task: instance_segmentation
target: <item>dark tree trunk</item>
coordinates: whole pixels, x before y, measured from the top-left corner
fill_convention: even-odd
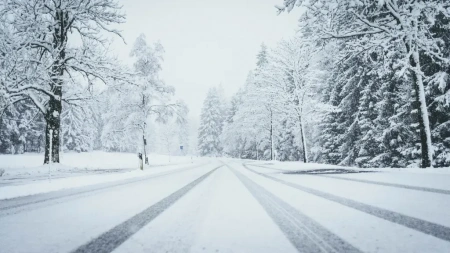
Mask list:
[[[46,129],[46,134],[45,153],[44,164],[52,163],[60,163],[59,157],[60,137],[60,119],[61,105],[61,101],[57,101],[54,99],[50,99],[49,104],[49,108],[47,112],[46,118],[47,122]]]
[[[57,10],[55,14],[55,20],[57,23],[54,30],[53,37],[53,49],[58,53],[51,69],[51,77],[52,77],[50,85],[52,88],[51,90],[53,94],[50,97],[48,104],[48,108],[45,116],[46,124],[47,122],[46,128],[44,164],[53,163],[59,163],[60,161],[59,157],[60,141],[60,117],[62,109],[62,93],[63,77],[65,70],[65,49],[67,41],[67,37],[68,21],[69,19],[67,11]]]

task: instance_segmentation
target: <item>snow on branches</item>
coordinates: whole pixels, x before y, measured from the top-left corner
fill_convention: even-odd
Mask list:
[[[422,154],[422,167],[428,167],[432,166],[433,151],[430,118],[426,95],[426,74],[433,76],[437,73],[426,73],[424,63],[437,64],[443,66],[449,66],[450,60],[446,48],[443,30],[448,29],[448,21],[450,17],[448,1],[439,0],[421,1],[407,1],[385,0],[381,1],[363,0],[356,1],[350,0],[319,0],[315,1],[303,0],[285,0],[282,7],[277,7],[280,12],[289,11],[296,6],[302,6],[305,10],[300,20],[300,25],[304,33],[309,39],[318,43],[329,43],[329,41],[340,41],[342,48],[346,53],[341,61],[345,61],[357,57],[364,57],[368,62],[373,61],[381,62],[396,72],[397,76],[406,79],[414,91],[417,101],[418,121]]]
[[[114,79],[124,79],[116,67],[106,55],[106,41],[102,36],[103,32],[109,32],[120,36],[119,32],[110,26],[124,22],[125,17],[120,11],[120,7],[114,0],[100,0],[84,1],[80,0],[58,1],[49,1],[33,0],[29,1],[5,0],[0,3],[0,31],[1,51],[0,56],[2,93],[6,93],[6,105],[13,104],[25,100],[30,101],[44,116],[46,123],[46,139],[44,163],[59,162],[62,103],[73,104],[86,98],[86,94],[78,92],[73,92],[74,84],[83,79],[89,84],[98,80],[106,83]]]

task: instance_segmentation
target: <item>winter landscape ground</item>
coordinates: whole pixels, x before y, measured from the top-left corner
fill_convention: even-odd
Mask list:
[[[142,171],[136,168],[136,157],[126,154],[107,154],[95,152],[90,154],[63,154],[78,161],[62,166],[41,166],[39,170],[22,161],[31,160],[32,155],[15,156],[16,164],[11,163],[11,156],[0,156],[0,163],[5,164],[9,160],[6,173],[0,180],[0,243],[2,252],[263,252],[450,252],[450,169],[423,170],[419,169],[388,171],[381,169],[359,169],[317,164],[287,163],[217,158],[173,157],[169,163],[168,157],[152,155],[154,161]],[[123,169],[119,171],[116,163],[104,164],[104,157],[116,157]],[[46,174],[49,167],[53,178],[40,178],[41,173]],[[92,167],[85,167],[86,156],[90,157]],[[31,176],[24,177],[28,169]]]

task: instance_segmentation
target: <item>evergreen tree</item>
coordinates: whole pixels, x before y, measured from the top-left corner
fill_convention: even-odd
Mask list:
[[[205,156],[220,156],[222,149],[220,143],[220,138],[222,126],[222,120],[223,118],[221,106],[217,89],[214,87],[209,89],[207,96],[204,101],[201,114],[201,120],[198,137],[198,151],[200,155]]]
[[[279,130],[277,133],[277,142],[276,146],[277,154],[277,160],[282,161],[297,161],[301,159],[301,153],[300,149],[297,145],[294,132],[296,129],[295,123],[287,118],[284,118],[279,125]]]
[[[375,105],[377,101],[378,97],[376,95],[378,88],[378,83],[376,78],[370,70],[366,75],[366,85],[362,88],[358,111],[359,113],[358,121],[360,130],[360,136],[359,140],[357,144],[357,157],[355,160],[356,164],[360,167],[365,167],[370,166],[369,161],[375,157],[380,153],[380,148],[375,140],[376,136],[376,131],[374,122],[377,116],[377,113]]]
[[[267,56],[268,57],[267,47],[263,42],[260,47],[260,50],[257,55],[257,68],[261,68],[265,66],[268,62]]]

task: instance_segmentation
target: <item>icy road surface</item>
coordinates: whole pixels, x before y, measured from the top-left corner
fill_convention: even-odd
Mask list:
[[[279,168],[275,169],[237,160],[218,160],[203,164],[194,164],[166,171],[160,169],[155,173],[140,177],[44,193],[4,200],[0,200],[0,252],[236,252],[450,252],[450,174],[427,174],[376,172],[342,174],[330,168],[308,170],[308,173],[293,173]]]

